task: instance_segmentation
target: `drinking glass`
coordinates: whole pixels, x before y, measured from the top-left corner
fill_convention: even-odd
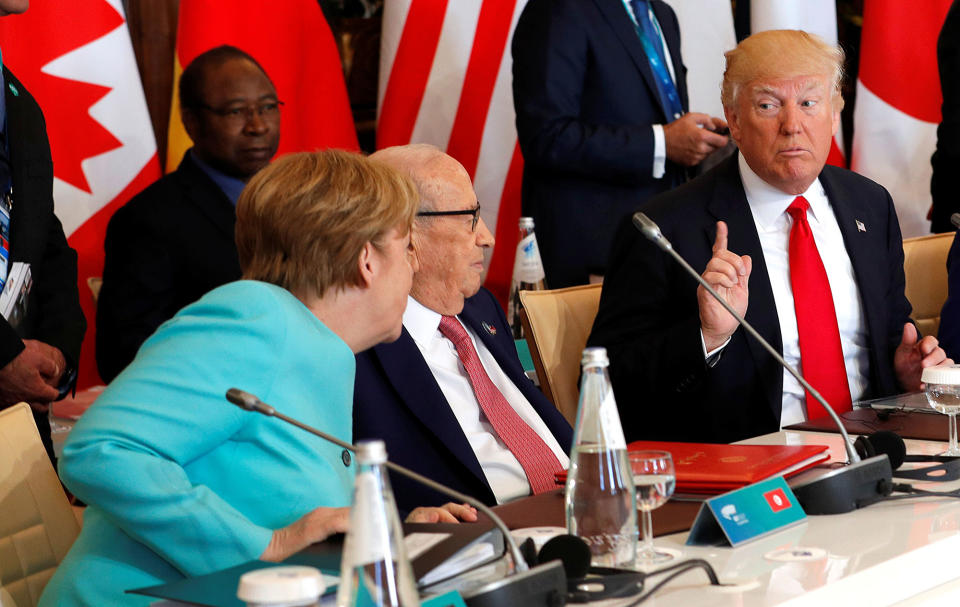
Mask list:
[[[938,412],[948,416],[949,432],[949,442],[947,450],[940,455],[953,456],[960,456],[960,445],[958,445],[958,436],[956,415],[960,412],[960,366],[955,365],[947,367],[926,367],[922,372],[921,380],[925,385],[925,392],[929,405]]]
[[[672,560],[674,555],[656,550],[653,544],[652,519],[652,511],[667,502],[675,488],[675,471],[671,453],[664,451],[634,451],[628,453],[637,497],[637,507],[642,515],[642,537],[637,549],[636,566],[642,567]]]

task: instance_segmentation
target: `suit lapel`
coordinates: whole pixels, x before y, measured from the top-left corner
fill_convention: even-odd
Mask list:
[[[738,169],[738,154],[734,154],[727,160],[708,210],[716,219],[726,221],[729,229],[728,250],[741,255],[750,254],[752,261],[752,269],[749,281],[749,303],[745,318],[773,347],[782,352],[782,340],[776,306],[756,226],[745,195]],[[780,419],[782,404],[782,373],[773,374],[757,372],[763,382],[769,405],[776,418]],[[756,367],[761,371],[770,360],[770,355],[752,336],[744,335]],[[706,227],[706,237],[711,247],[715,237],[715,223]]]
[[[869,336],[871,369],[881,369],[877,353],[888,352],[886,328],[878,317],[876,302],[885,302],[888,298],[880,287],[888,282],[876,273],[889,270],[886,265],[876,263],[876,255],[870,253],[884,250],[885,241],[877,242],[879,223],[874,221],[875,213],[861,204],[859,197],[847,189],[837,180],[832,177],[831,169],[825,167],[819,177],[838,224],[855,276]],[[875,231],[868,231],[871,226]]]
[[[470,327],[488,349],[498,363],[500,368],[514,384],[551,432],[564,451],[569,451],[572,432],[567,422],[553,404],[548,401],[534,384],[527,379],[517,357],[515,344],[505,325],[497,329],[498,319],[503,317],[498,308],[493,310],[490,306],[498,306],[491,297],[489,306],[480,305],[485,299],[481,294],[468,299],[459,318]],[[491,329],[503,332],[498,334],[491,334]]]
[[[651,98],[655,100],[665,118],[668,111],[663,106],[657,90],[656,81],[645,52],[637,34],[634,23],[626,12],[621,0],[593,0],[618,39],[623,44],[634,63],[644,79],[651,93]],[[679,49],[670,48],[671,55],[679,56]]]
[[[377,345],[373,349],[373,353],[379,360],[391,384],[396,390],[402,402],[421,423],[449,450],[454,461],[462,463],[476,478],[479,483],[489,488],[485,475],[458,421],[411,336],[404,327],[401,337],[394,343]]]
[[[235,207],[216,183],[205,174],[202,169],[193,162],[188,151],[177,170],[183,170],[186,176],[185,198],[198,208],[217,228],[224,235],[232,241],[234,237],[235,219]]]
[[[11,216],[9,253],[11,261],[26,261],[39,259],[39,246],[43,239],[33,238],[34,234],[25,230],[32,224],[27,220],[32,211],[27,209],[36,192],[30,177],[44,179],[43,171],[52,171],[52,167],[43,167],[36,155],[34,143],[25,136],[24,129],[29,127],[21,120],[11,120],[7,119],[7,136],[9,144],[11,177],[14,188],[14,201]],[[5,66],[3,69],[5,102],[8,116],[23,116],[27,113],[22,108],[24,91],[22,85]],[[20,91],[20,95],[13,95],[11,85]]]

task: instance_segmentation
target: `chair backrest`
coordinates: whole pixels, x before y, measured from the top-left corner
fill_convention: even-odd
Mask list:
[[[940,313],[947,296],[947,277],[946,262],[949,250],[954,238],[954,233],[945,233],[909,238],[903,240],[904,258],[905,287],[906,296],[913,308],[912,316],[923,335],[936,335],[940,324]]]
[[[519,292],[525,315],[524,329],[536,370],[543,391],[571,424],[575,423],[578,399],[578,383],[581,356],[598,310],[601,288],[599,284],[552,290]]]
[[[30,407],[24,402],[0,411],[0,603],[5,607],[31,607],[36,605],[44,588],[79,533],[78,523],[40,439]]]

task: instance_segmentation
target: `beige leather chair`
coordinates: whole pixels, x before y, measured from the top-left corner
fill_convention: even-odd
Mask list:
[[[524,309],[521,318],[534,365],[543,391],[571,424],[575,423],[578,400],[578,382],[581,356],[598,310],[601,288],[600,284],[542,291],[521,291],[520,298]]]
[[[923,335],[937,335],[939,327],[941,309],[947,298],[947,277],[946,262],[949,250],[954,238],[954,233],[946,233],[903,239],[904,257],[904,269],[906,284],[906,295],[913,309],[912,316]]]
[[[44,588],[79,533],[78,523],[40,440],[30,408],[27,404],[21,403],[0,412],[0,604],[4,607],[31,607],[36,605]]]

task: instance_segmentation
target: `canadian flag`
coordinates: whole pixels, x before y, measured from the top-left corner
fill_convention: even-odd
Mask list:
[[[936,144],[936,130],[941,117],[942,100],[936,54],[937,39],[952,0],[925,0],[921,2],[903,2],[899,0],[873,0],[865,2],[854,123],[852,169],[886,186],[892,196],[904,238],[929,233],[929,222],[926,215],[931,203],[930,186],[932,170],[930,160]]]
[[[525,0],[393,0],[385,3],[382,29],[377,144],[378,148],[415,143],[430,143],[444,150],[464,165],[474,182],[484,221],[495,230],[496,245],[489,266],[486,285],[505,303],[509,289],[518,234],[522,159],[517,141],[511,86],[512,61],[508,45]]]
[[[801,30],[817,35],[831,45],[836,45],[838,41],[835,0],[769,0],[750,3],[750,25],[751,33],[777,29],[790,29]],[[837,130],[826,163],[836,166],[845,167],[846,163],[841,129]]]
[[[123,10],[120,0],[71,0],[67,2],[35,2],[25,14],[0,18],[0,45],[4,63],[25,84],[44,112],[54,165],[54,206],[71,246],[77,250],[80,299],[88,324],[78,371],[78,389],[101,383],[94,360],[95,304],[86,279],[103,274],[103,241],[108,220],[114,211],[161,175],[155,140]]]

